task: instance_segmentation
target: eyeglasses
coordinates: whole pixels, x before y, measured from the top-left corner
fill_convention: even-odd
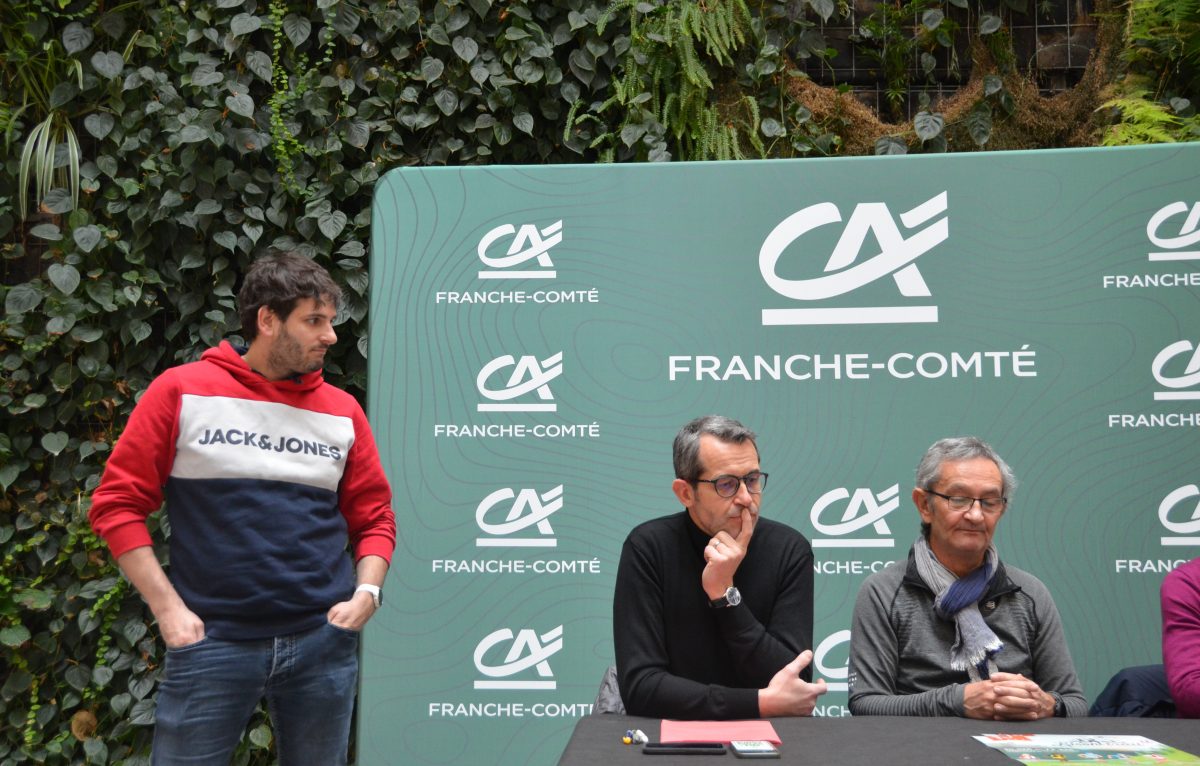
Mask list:
[[[1004,497],[992,497],[980,498],[965,496],[950,496],[926,488],[927,493],[943,498],[951,510],[958,512],[967,511],[977,502],[984,513],[999,513],[1005,509],[1008,499]]]
[[[725,498],[733,497],[738,492],[740,485],[744,483],[748,492],[752,494],[758,494],[762,492],[767,482],[768,474],[761,472],[752,472],[744,476],[740,477],[732,475],[722,475],[712,479],[694,479],[695,483],[711,483],[718,495]]]

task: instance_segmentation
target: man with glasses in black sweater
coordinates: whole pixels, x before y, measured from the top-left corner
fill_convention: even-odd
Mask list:
[[[631,532],[623,547],[614,594],[614,636],[618,683],[625,707],[629,714],[680,719],[737,719],[811,714],[817,697],[826,691],[824,681],[809,684],[813,622],[813,558],[810,543],[793,528],[758,515],[768,475],[761,470],[755,434],[736,420],[712,414],[686,423],[674,439],[674,493],[686,511],[643,523]]]

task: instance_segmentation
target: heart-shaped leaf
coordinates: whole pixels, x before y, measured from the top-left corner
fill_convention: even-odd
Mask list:
[[[62,40],[64,47],[69,55],[74,55],[86,49],[95,40],[93,31],[76,21],[70,23],[63,29]]]
[[[72,230],[72,236],[77,246],[84,252],[91,252],[100,241],[102,237],[99,227],[89,224]]]
[[[60,292],[66,295],[72,294],[78,286],[80,282],[80,275],[77,269],[70,264],[54,263],[47,270],[47,274],[50,280]]]
[[[97,112],[88,115],[84,120],[84,125],[89,134],[98,139],[103,139],[110,133],[115,124],[115,120],[113,116],[107,113],[101,112]]]
[[[225,103],[228,108],[235,113],[244,117],[252,117],[254,110],[254,103],[251,97],[245,93],[239,93],[226,97]]]
[[[124,67],[124,61],[120,54],[112,51],[98,52],[91,57],[91,62],[96,72],[107,79],[114,79],[120,75]]]
[[[58,431],[44,434],[40,441],[42,447],[48,452],[54,455],[60,454],[66,447],[69,441],[69,436],[64,432]]]

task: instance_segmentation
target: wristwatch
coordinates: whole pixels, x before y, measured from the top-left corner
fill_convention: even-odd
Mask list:
[[[382,591],[380,587],[372,584],[368,584],[364,583],[357,586],[354,593],[366,591],[371,594],[375,609],[379,609],[382,605],[383,601]]]
[[[708,605],[712,608],[734,607],[740,604],[742,600],[741,594],[736,587],[730,586],[722,596],[718,598],[710,600]]]

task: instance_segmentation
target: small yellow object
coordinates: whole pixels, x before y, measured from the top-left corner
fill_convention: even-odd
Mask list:
[[[626,735],[622,739],[623,743],[627,745],[631,745],[633,740],[631,736]]]

